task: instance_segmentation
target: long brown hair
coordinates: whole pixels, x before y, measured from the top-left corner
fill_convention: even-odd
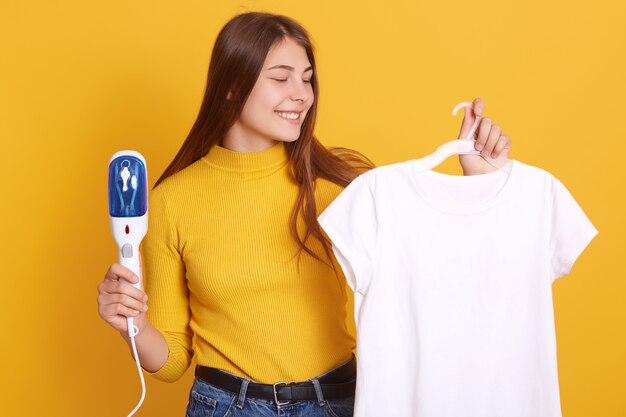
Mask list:
[[[214,146],[220,144],[228,131],[239,117],[260,73],[268,52],[273,45],[288,37],[303,46],[313,69],[311,83],[315,99],[302,125],[300,136],[295,142],[286,142],[285,146],[290,158],[292,174],[300,187],[295,207],[290,219],[291,233],[299,246],[298,259],[303,250],[319,260],[324,261],[305,244],[312,235],[321,242],[326,255],[330,258],[330,245],[324,238],[317,220],[314,193],[317,178],[323,178],[344,187],[361,173],[374,167],[370,160],[358,152],[344,148],[325,148],[313,134],[316,119],[319,88],[312,44],[305,29],[291,18],[266,13],[252,12],[238,15],[231,19],[219,33],[213,49],[204,96],[198,116],[181,148],[155,185],[200,159]],[[305,223],[305,236],[299,236],[297,228],[298,215],[302,215]]]

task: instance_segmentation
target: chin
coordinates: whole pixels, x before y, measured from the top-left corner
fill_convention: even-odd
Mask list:
[[[288,136],[284,135],[282,136],[277,136],[273,139],[275,140],[283,142],[294,142],[298,140],[300,136],[301,135],[295,136]]]

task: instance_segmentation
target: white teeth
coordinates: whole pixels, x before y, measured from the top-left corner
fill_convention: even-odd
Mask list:
[[[291,120],[295,120],[299,118],[300,113],[284,112],[276,112],[280,117]]]

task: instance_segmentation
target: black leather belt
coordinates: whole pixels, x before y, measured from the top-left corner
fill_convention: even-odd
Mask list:
[[[317,399],[315,388],[311,381],[290,383],[284,382],[278,382],[274,384],[262,384],[254,382],[249,383],[246,392],[246,397],[261,399],[274,400],[277,404],[282,405],[292,401],[313,400]],[[354,356],[345,363],[318,377],[324,399],[336,399],[354,396],[356,384],[356,360]],[[235,394],[240,394],[243,379],[215,368],[197,365],[195,372],[196,377],[206,382]]]

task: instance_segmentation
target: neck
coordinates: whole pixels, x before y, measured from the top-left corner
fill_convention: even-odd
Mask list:
[[[242,132],[238,132],[234,125],[227,133],[221,144],[222,147],[235,152],[258,152],[266,150],[276,145],[279,141],[267,138],[260,137],[258,136],[253,138],[247,137]]]

